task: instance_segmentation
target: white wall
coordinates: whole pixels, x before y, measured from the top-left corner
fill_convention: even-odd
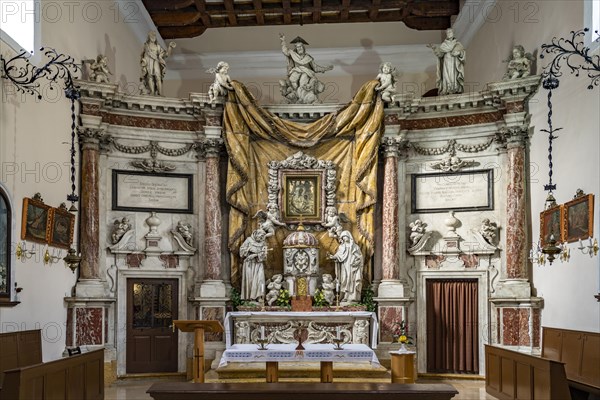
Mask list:
[[[40,191],[46,204],[56,207],[66,200],[66,194],[70,192],[69,162],[70,120],[70,103],[64,97],[61,86],[51,92],[46,82],[42,81],[42,100],[37,100],[34,96],[16,93],[15,88],[3,79],[0,92],[0,180],[8,189],[14,205],[15,221],[13,235],[15,239],[14,247],[21,231],[22,199]],[[79,60],[93,58],[100,52],[108,56],[112,79],[124,86],[129,82],[137,83],[139,79],[139,59],[143,38],[148,30],[141,10],[128,9],[128,22],[124,22],[124,17],[112,1],[84,2],[40,2],[45,5],[40,12],[42,46],[52,47]],[[14,279],[23,290],[20,294],[20,304],[12,308],[0,308],[0,332],[41,328],[43,336],[43,355],[45,362],[60,357],[65,345],[66,308],[63,298],[69,294],[78,277],[61,262],[47,266],[42,263],[43,246],[36,245],[37,252],[32,258],[24,262],[18,261],[13,265]],[[5,59],[14,53],[4,42],[0,42],[0,50]],[[143,31],[143,35],[135,34],[135,29]]]
[[[584,9],[582,0],[558,0],[541,2],[521,1],[498,1],[494,9],[489,10],[487,20],[468,47],[465,80],[480,85],[491,81],[500,80],[507,67],[502,61],[508,58],[513,45],[522,44],[527,51],[534,52],[538,56],[538,74],[548,61],[539,59],[542,43],[550,43],[553,37],[568,38],[571,30],[578,30],[584,27]],[[600,165],[598,153],[600,146],[600,114],[600,88],[586,89],[591,81],[583,74],[579,77],[571,76],[567,68],[563,68],[563,76],[560,80],[560,87],[553,92],[553,127],[563,127],[554,143],[553,156],[553,181],[558,185],[554,194],[558,204],[570,201],[578,188],[595,195],[594,236],[600,237]],[[593,296],[600,292],[600,262],[598,256],[591,258],[575,249],[576,243],[571,243],[571,261],[563,263],[557,260],[551,265],[533,265],[533,283],[538,295],[544,298],[544,308],[542,314],[542,325],[556,327],[600,332],[600,305]],[[547,193],[543,189],[543,185],[548,182],[548,135],[540,130],[547,128],[547,91],[541,88],[530,102],[531,124],[535,128],[531,142],[531,154],[530,165],[532,237],[536,242],[539,235],[539,214],[542,210]]]

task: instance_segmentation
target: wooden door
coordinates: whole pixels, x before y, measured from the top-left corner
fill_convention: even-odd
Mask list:
[[[177,342],[177,331],[173,332],[172,321],[178,318],[178,281],[174,279],[135,279],[127,279],[127,340],[126,369],[127,373],[177,372],[178,347]]]

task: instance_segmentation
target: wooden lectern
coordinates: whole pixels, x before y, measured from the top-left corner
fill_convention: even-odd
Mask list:
[[[224,332],[223,324],[216,320],[175,320],[173,323],[173,328],[177,328],[183,332],[194,332],[195,336],[194,341],[192,366],[193,370],[193,379],[194,383],[204,383],[204,332],[219,333]]]

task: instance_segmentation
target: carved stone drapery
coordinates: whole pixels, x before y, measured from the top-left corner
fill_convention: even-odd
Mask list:
[[[79,142],[81,146],[81,208],[80,235],[80,248],[82,259],[80,267],[80,279],[99,279],[99,169],[99,160],[100,140],[104,134],[103,130],[98,129],[84,128],[79,133]]]

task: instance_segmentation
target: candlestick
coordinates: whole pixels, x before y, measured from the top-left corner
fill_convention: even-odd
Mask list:
[[[336,326],[336,335],[337,339],[340,339],[341,337],[340,326]]]
[[[264,326],[261,326],[261,339],[265,339],[265,330]]]

